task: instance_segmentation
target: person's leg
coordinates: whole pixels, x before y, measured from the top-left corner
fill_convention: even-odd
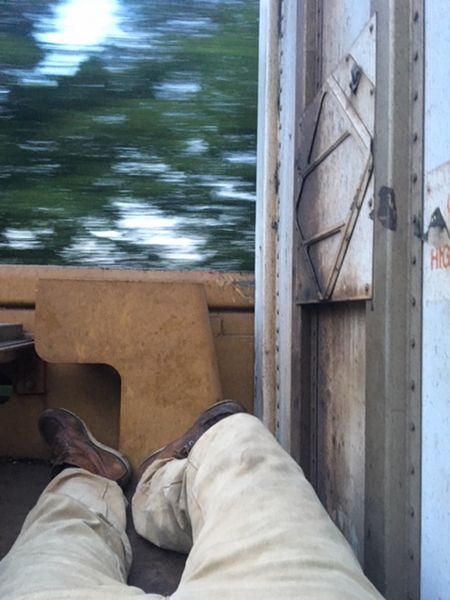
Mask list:
[[[116,481],[126,481],[129,473],[128,464],[119,453],[100,444],[90,434],[82,421],[67,411],[51,410],[44,413],[40,421],[41,431],[52,450],[61,471],[49,484],[28,516],[16,541],[8,554],[0,563],[0,597],[4,600],[25,598],[48,599],[122,599],[145,595],[144,591],[126,586],[126,579],[131,560],[131,550],[126,533],[125,497]]]
[[[131,549],[125,533],[125,499],[118,485],[114,482],[81,469],[69,468],[52,480],[26,519],[20,534],[7,556],[0,562],[0,594],[2,598],[19,598],[23,595],[34,594],[44,597],[83,598],[91,597],[92,590],[97,590],[101,595],[124,598],[132,595],[125,584],[131,560]]]
[[[283,450],[262,424],[254,416],[237,414],[214,425],[198,439],[187,459],[169,461],[165,459],[153,462],[142,477],[133,502],[133,516],[138,532],[151,541],[173,549],[188,550],[192,539],[192,545],[179,588],[172,598],[187,599],[210,598],[251,599],[255,598],[363,600],[381,598],[366,578],[346,541],[331,521],[299,467]]]
[[[187,503],[186,476],[187,457],[197,440],[216,423],[232,415],[245,411],[240,404],[228,400],[214,404],[204,411],[194,423],[182,436],[148,457],[141,466],[139,483],[132,501],[132,511],[135,528],[140,535],[165,549],[188,553],[192,546],[191,518]]]

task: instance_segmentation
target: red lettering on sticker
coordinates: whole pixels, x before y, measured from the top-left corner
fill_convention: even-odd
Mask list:
[[[438,252],[438,250],[434,248],[431,248],[431,270],[438,269],[439,269]]]
[[[444,247],[443,251],[444,257],[443,262],[444,268],[449,268],[450,266],[450,246],[448,245]]]
[[[431,270],[440,269],[446,269],[450,268],[450,245],[445,245],[438,248],[431,248],[430,256],[431,258]]]

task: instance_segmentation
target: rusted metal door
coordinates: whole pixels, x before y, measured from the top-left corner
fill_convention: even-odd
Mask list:
[[[297,299],[301,303],[329,300],[350,300],[370,297],[371,287],[373,224],[371,220],[373,205],[373,158],[372,154],[374,119],[375,75],[375,18],[365,28],[355,44],[328,78],[317,96],[304,113],[300,125],[300,147],[298,155],[298,170],[301,183],[296,209],[298,229],[305,260],[311,277],[300,277]]]
[[[373,18],[327,79],[316,97],[303,114],[300,125],[300,147],[298,153],[298,172],[300,179],[300,189],[296,207],[297,225],[305,262],[309,271],[309,277],[299,277],[297,299],[300,303],[370,298],[372,281],[373,205],[373,160],[372,156],[375,96],[375,19]]]
[[[338,63],[325,78],[318,92],[301,117],[297,161],[299,188],[295,209],[298,245],[295,299],[298,306],[311,305],[311,389],[310,476],[327,510],[346,536],[360,560],[364,560],[365,422],[365,304],[360,301],[370,298],[372,293],[373,207],[373,148],[375,97],[376,20],[373,16],[365,25],[356,40],[348,44]],[[331,31],[330,19],[336,19],[336,28],[346,21],[333,4],[333,9],[322,14],[322,32]],[[333,64],[330,54],[336,51],[336,44],[327,45],[324,41],[321,51],[322,62],[327,65]]]

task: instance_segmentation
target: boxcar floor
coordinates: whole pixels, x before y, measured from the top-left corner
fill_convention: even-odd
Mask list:
[[[8,552],[19,532],[25,518],[49,480],[49,464],[43,461],[29,460],[16,460],[0,458],[0,559]],[[151,544],[137,535],[129,514],[128,523],[128,533],[133,550],[133,563],[129,577],[129,584],[139,587],[148,593],[152,592],[161,594],[165,596],[171,594],[177,587],[185,562],[185,556],[176,553],[163,550]],[[126,495],[131,498],[133,485]]]

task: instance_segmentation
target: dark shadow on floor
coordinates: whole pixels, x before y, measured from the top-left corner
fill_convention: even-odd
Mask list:
[[[137,481],[132,481],[125,492],[129,502],[127,513],[127,531],[133,551],[133,561],[128,580],[129,584],[137,586],[147,592],[157,593],[165,596],[173,593],[178,586],[185,564],[186,556],[175,552],[164,550],[152,544],[137,534],[134,527],[131,516],[131,501]]]
[[[0,458],[0,559],[7,553],[15,540],[28,513],[49,481],[50,473],[49,464],[44,461],[32,460],[17,460],[5,458]],[[185,564],[185,556],[180,554],[163,550],[141,538],[135,531],[129,514],[127,530],[133,550],[133,563],[129,576],[129,584],[139,587],[148,593],[158,593],[166,596],[174,592],[178,585]],[[132,487],[127,493],[127,498],[132,496]]]

